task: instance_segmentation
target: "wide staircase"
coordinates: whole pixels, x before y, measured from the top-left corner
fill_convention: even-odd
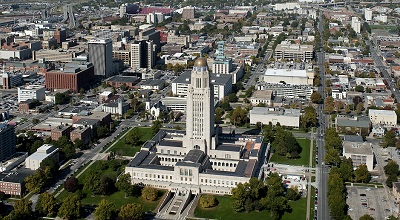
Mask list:
[[[161,207],[161,209],[156,216],[156,219],[164,219],[183,220],[186,218],[187,214],[188,213],[186,209],[190,209],[196,195],[192,194],[191,191],[185,188],[181,188],[183,189],[178,189],[174,192],[172,192],[173,194],[168,201],[164,201],[165,205]]]

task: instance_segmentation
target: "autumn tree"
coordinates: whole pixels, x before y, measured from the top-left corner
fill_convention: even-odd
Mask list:
[[[314,91],[311,95],[311,97],[310,98],[313,103],[318,104],[322,102],[322,97],[321,93]]]
[[[74,192],[78,190],[79,186],[79,183],[77,178],[73,177],[68,177],[64,183],[64,187],[66,191],[70,192]]]
[[[332,96],[328,96],[324,101],[324,109],[326,113],[331,114],[333,113],[335,109],[334,104],[334,100]]]
[[[157,189],[153,188],[154,187],[145,186],[142,190],[142,197],[149,201],[154,201],[156,200],[158,196],[158,192]]]
[[[235,125],[242,126],[247,123],[248,119],[247,113],[248,115],[248,113],[246,109],[239,107],[238,107],[232,111],[230,116],[230,120],[231,124]]]
[[[204,208],[210,208],[216,206],[218,203],[217,199],[212,195],[208,194],[203,194],[200,198],[200,205]]]

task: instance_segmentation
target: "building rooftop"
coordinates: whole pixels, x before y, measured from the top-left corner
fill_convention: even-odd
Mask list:
[[[252,108],[254,109],[250,110],[250,114],[269,115],[288,115],[296,117],[298,117],[301,115],[300,110],[301,109],[286,109],[282,108],[266,107],[254,107]]]
[[[139,78],[134,76],[122,76],[118,75],[120,76],[115,76],[111,77],[108,79],[107,80],[107,81],[112,82],[119,82],[130,83],[134,83],[139,81]]]
[[[363,142],[356,142],[344,141],[343,143],[344,153],[349,154],[354,154],[369,155],[373,155],[372,146],[371,148],[371,143]]]
[[[284,69],[267,69],[264,75],[267,76],[275,76],[292,77],[302,77],[307,78],[306,70],[302,70]]]
[[[356,142],[363,142],[363,138],[361,136],[357,135],[344,135],[343,141]]]
[[[337,126],[342,127],[354,127],[369,128],[370,126],[370,119],[367,117],[352,117],[354,118],[348,117],[338,117],[336,118],[337,122]]]
[[[55,147],[51,145],[45,144],[43,145],[37,149],[37,151],[26,158],[26,159],[37,160],[41,161],[49,156],[49,155],[54,153],[58,151],[58,148]]]
[[[395,111],[391,110],[381,110],[373,109],[369,109],[368,115],[369,113],[370,117],[372,115],[381,115],[392,116],[396,116],[396,115]]]
[[[211,84],[216,85],[224,85],[230,80],[232,76],[229,74],[211,74],[210,77]],[[186,84],[190,84],[191,82],[191,71],[185,71],[173,81],[173,83]]]
[[[203,158],[205,154],[204,153],[203,151],[195,149],[191,150],[190,150],[185,157],[184,156],[183,162],[198,163],[200,163],[202,158]]]
[[[271,99],[272,95],[272,90],[258,90],[254,91],[251,97],[251,98],[255,98],[268,99],[268,100]]]
[[[101,121],[98,119],[82,118],[80,119],[74,123],[74,124],[86,126],[93,126],[99,123]]]
[[[21,183],[25,180],[25,178],[34,173],[36,171],[25,168],[24,168],[17,169],[19,170],[8,172],[4,172],[0,173],[0,178],[1,182]]]

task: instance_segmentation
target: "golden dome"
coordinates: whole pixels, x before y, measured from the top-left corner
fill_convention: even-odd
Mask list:
[[[194,66],[197,67],[207,67],[207,60],[204,58],[197,58],[194,63]]]

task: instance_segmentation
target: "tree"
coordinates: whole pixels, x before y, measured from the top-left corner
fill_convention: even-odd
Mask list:
[[[328,96],[324,101],[324,109],[326,113],[331,114],[333,113],[335,109],[334,106],[334,100],[332,96]]]
[[[326,155],[325,153],[325,157],[324,159],[326,164],[334,164],[336,165],[340,163],[340,159],[338,150],[337,150],[333,148],[327,148]]]
[[[39,215],[44,216],[54,217],[57,213],[57,204],[56,200],[53,195],[50,194],[46,192],[43,193],[39,195],[35,209],[39,214]]]
[[[70,98],[68,94],[64,93],[56,93],[55,96],[55,105],[64,104],[68,104],[70,102]]]
[[[386,175],[391,175],[393,174],[397,176],[397,175],[399,171],[399,166],[396,161],[392,160],[390,160],[384,167],[384,171]]]
[[[230,116],[230,120],[231,124],[235,125],[242,126],[247,123],[248,119],[247,114],[248,113],[247,110],[240,107],[238,107],[232,111]]]
[[[276,135],[273,142],[272,143],[272,148],[273,152],[279,154],[277,155],[285,156],[290,155],[287,157],[291,158],[292,153],[296,152],[298,156],[301,151],[301,147],[291,132],[287,131],[285,131],[282,127],[278,126],[276,129]]]
[[[40,120],[36,118],[33,118],[32,121],[33,124],[35,125],[41,122],[40,121]]]
[[[215,123],[222,123],[222,118],[225,113],[224,109],[220,107],[217,107],[214,112],[215,114]]]
[[[119,212],[118,217],[122,220],[139,220],[143,218],[143,207],[141,204],[131,203],[133,204],[129,204],[122,206]]]
[[[25,181],[25,186],[28,191],[34,193],[38,193],[42,188],[44,184],[44,175],[41,175],[42,172],[41,169],[38,169],[35,173],[25,178],[24,183]]]
[[[93,193],[96,191],[100,183],[100,178],[101,174],[100,171],[96,170],[91,170],[87,173],[87,177],[85,178],[84,187],[84,188],[82,189],[87,190]]]
[[[112,219],[113,216],[115,212],[115,205],[105,199],[102,199],[98,205],[94,212],[95,220],[107,220]]]
[[[360,92],[364,92],[364,87],[360,85],[359,85],[355,87],[355,91]]]
[[[200,205],[204,208],[210,208],[216,206],[218,203],[217,199],[212,195],[208,194],[203,194],[200,198]]]
[[[146,186],[142,189],[141,193],[142,191],[142,197],[149,201],[154,201],[156,200],[158,196],[158,192],[157,189],[156,189],[152,187]]]
[[[371,179],[371,175],[369,171],[368,170],[367,166],[365,164],[361,164],[355,171],[355,177],[357,182],[368,183]]]
[[[128,144],[135,146],[138,146],[140,142],[141,137],[142,135],[139,128],[135,127],[126,135],[125,139],[125,143]]]
[[[11,212],[9,216],[9,219],[15,220],[24,219],[31,219],[32,215],[33,217],[32,205],[32,201],[31,201],[27,199],[23,199],[19,200],[16,200],[14,204],[14,208]]]
[[[286,197],[288,200],[292,200],[294,201],[299,199],[300,198],[300,194],[298,193],[298,189],[294,187],[292,188],[293,187],[289,188],[288,188],[286,193]]]
[[[384,141],[384,147],[395,147],[395,145],[397,141],[395,132],[393,130],[389,130],[385,132]]]
[[[356,107],[356,112],[357,114],[361,114],[363,109],[364,109],[364,106],[362,102],[360,103],[358,103]]]
[[[107,176],[101,176],[98,186],[96,189],[96,193],[102,195],[108,195],[112,194],[115,190],[114,180]]]
[[[74,192],[78,190],[79,188],[79,183],[77,178],[73,177],[68,177],[70,178],[67,178],[64,184],[64,187],[66,191],[70,192]]]
[[[345,157],[340,164],[339,171],[344,181],[352,181],[353,179],[353,170],[352,159],[350,158],[346,159]]]
[[[366,214],[362,216],[358,219],[361,220],[373,220],[375,219],[371,216],[367,214]]]
[[[83,139],[76,138],[74,141],[74,147],[77,149],[81,149],[81,150],[85,149],[85,145],[83,141],[81,140]]]
[[[98,138],[102,138],[106,136],[109,132],[109,129],[107,127],[103,126],[99,126],[96,131],[97,131],[97,136]]]
[[[303,130],[308,131],[309,128],[314,127],[317,125],[317,114],[315,109],[310,105],[305,108],[304,109],[304,114],[301,115],[300,120],[300,125]]]
[[[64,199],[62,204],[59,209],[58,216],[63,218],[67,220],[73,219],[77,219],[80,217],[81,209],[81,202],[78,196],[76,195],[69,195]]]
[[[314,91],[311,95],[311,97],[310,98],[313,103],[318,104],[322,102],[322,97],[321,93]]]
[[[152,130],[153,135],[157,134],[161,128],[162,126],[162,121],[158,120],[156,120],[152,122],[151,130]]]
[[[393,182],[398,182],[398,178],[396,174],[392,174],[388,175],[386,182],[386,185],[391,188],[393,187]]]

